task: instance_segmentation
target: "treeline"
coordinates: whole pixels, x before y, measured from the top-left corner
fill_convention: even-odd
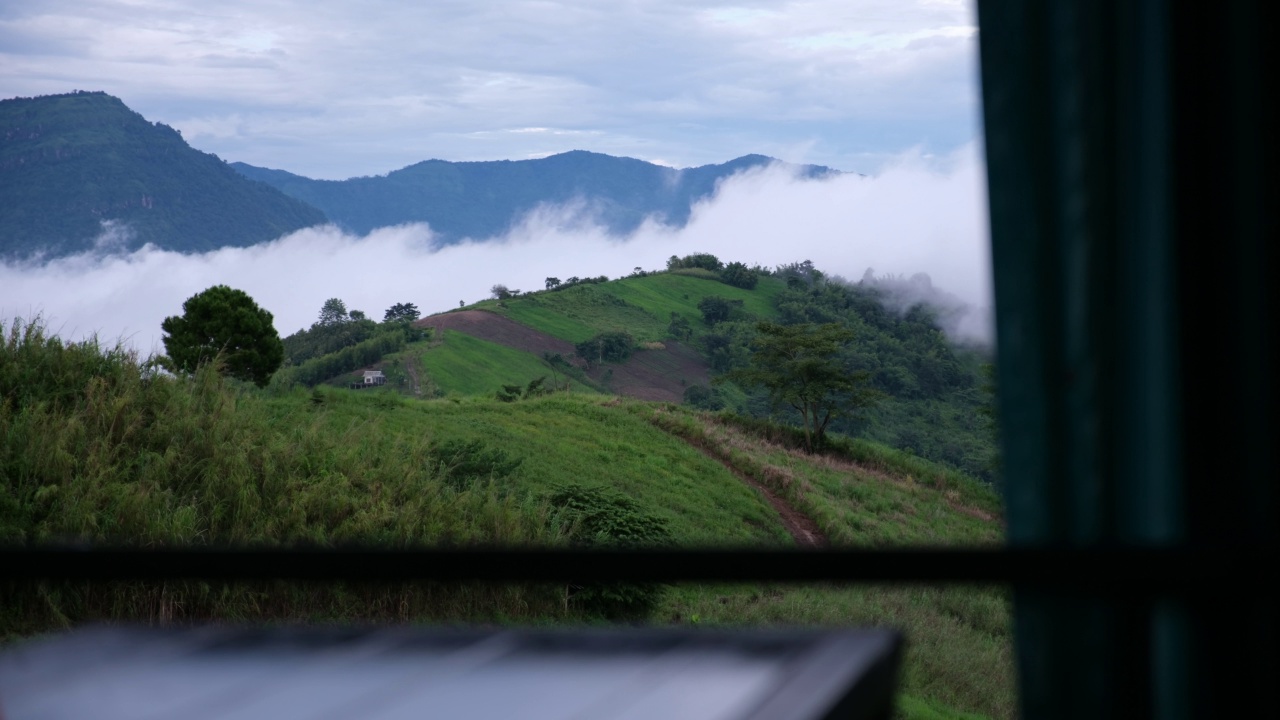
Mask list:
[[[755,288],[761,275],[770,273],[760,266],[750,267],[740,262],[723,263],[714,255],[703,253],[695,253],[682,258],[674,255],[667,260],[667,271],[713,278],[732,286],[750,290]]]
[[[306,361],[299,365],[281,369],[273,378],[273,383],[283,388],[295,384],[312,387],[341,374],[351,372],[379,361],[387,354],[400,351],[406,344],[425,338],[429,331],[398,323],[389,326],[385,325],[377,326],[378,332],[370,338]]]

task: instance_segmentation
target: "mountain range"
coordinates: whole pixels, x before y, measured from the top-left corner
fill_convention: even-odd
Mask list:
[[[428,222],[440,242],[451,243],[466,238],[480,239],[501,235],[528,213],[542,206],[581,204],[581,209],[616,235],[634,231],[648,216],[667,225],[684,226],[694,204],[714,194],[718,182],[734,174],[780,162],[764,155],[748,155],[720,164],[679,170],[634,159],[577,150],[538,159],[514,161],[458,162],[427,160],[381,176],[334,181],[316,180],[286,172],[237,163],[231,165],[247,177],[271,185],[286,194],[322,210],[337,226],[362,235],[378,227],[414,222]],[[825,166],[787,166],[800,177],[818,179],[839,173]]]
[[[175,128],[149,121],[106,92],[79,92],[0,101],[0,259],[55,258],[109,245],[114,249],[131,249],[149,243],[166,250],[197,252],[262,243],[305,227],[328,223],[361,235],[379,227],[415,222],[428,223],[440,244],[499,236],[540,207],[569,205],[616,234],[631,232],[646,219],[683,227],[696,203],[711,196],[721,179],[780,162],[762,155],[747,155],[724,163],[684,169],[578,150],[533,160],[470,162],[428,160],[379,176],[326,181],[223,159],[190,147]],[[840,173],[830,167],[782,164],[800,178],[819,179]]]

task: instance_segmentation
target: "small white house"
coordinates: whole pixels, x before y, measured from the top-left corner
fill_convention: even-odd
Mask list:
[[[382,385],[386,383],[386,378],[383,372],[379,370],[367,370],[363,372],[363,383],[366,385]]]

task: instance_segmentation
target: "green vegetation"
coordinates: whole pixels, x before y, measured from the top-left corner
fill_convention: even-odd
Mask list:
[[[357,393],[329,388],[261,390],[202,368],[188,378],[160,375],[122,349],[50,339],[39,324],[13,323],[0,350],[0,540],[11,543],[81,540],[146,546],[358,542],[393,546],[475,543],[669,542],[677,546],[783,546],[795,543],[767,498],[745,481],[757,482],[811,518],[834,545],[985,544],[1001,542],[999,501],[991,490],[956,471],[871,442],[831,436],[821,454],[804,453],[799,429],[736,415],[695,413],[676,406],[564,392],[504,404],[490,395],[412,401],[386,388]],[[10,637],[102,618],[159,622],[223,619],[570,622],[644,614],[658,624],[893,624],[910,634],[901,711],[905,717],[961,717],[960,711],[1009,718],[1014,712],[1007,600],[990,588],[681,585],[670,588],[425,584],[325,586],[305,583],[214,584],[194,583],[6,583],[0,634]],[[448,332],[444,343],[420,354],[423,364],[454,341]],[[419,357],[420,343],[399,356]]]
[[[446,330],[441,338],[442,342],[421,355],[421,365],[428,380],[442,392],[491,397],[505,385],[513,381],[524,382],[550,373],[553,368],[547,361],[532,354],[480,339],[452,330]],[[580,377],[568,379],[573,390],[590,391],[595,388],[583,384]]]
[[[164,347],[175,369],[189,373],[217,358],[222,369],[231,376],[265,387],[283,360],[284,348],[274,327],[272,314],[260,308],[245,292],[219,284],[189,298],[183,304],[183,315],[166,317],[162,323]]]
[[[628,333],[620,331],[609,331],[597,335],[576,345],[575,349],[578,356],[590,362],[602,363],[607,362],[617,363],[624,362],[630,358],[635,348],[635,339]]]
[[[828,277],[807,261],[773,269],[747,268],[759,277],[752,291],[726,284],[722,275],[737,262],[722,266],[715,256],[697,254],[669,261],[676,269],[658,273],[635,272],[629,277],[607,283],[580,284],[550,292],[542,291],[478,305],[535,329],[577,344],[609,331],[628,331],[639,345],[674,338],[699,349],[713,375],[749,368],[759,320],[784,326],[836,324],[853,334],[850,342],[839,352],[839,363],[846,375],[866,374],[868,386],[881,394],[878,402],[860,412],[832,418],[827,430],[849,436],[865,437],[953,467],[989,482],[997,482],[996,442],[989,408],[993,386],[982,369],[990,364],[984,350],[953,344],[939,328],[943,312],[918,302],[893,309],[893,284],[869,276],[855,284]],[[801,427],[804,418],[799,411],[777,408],[764,387],[742,388],[730,382],[718,386],[718,401],[695,393],[690,400],[707,409],[721,402],[742,415],[777,418]],[[918,277],[905,284],[918,286]]]
[[[658,547],[670,544],[671,534],[664,518],[646,511],[640,504],[623,494],[606,488],[571,483],[556,487],[550,496],[550,501],[563,525],[570,528],[571,543],[583,547]],[[611,619],[644,618],[652,614],[667,587],[652,583],[615,582],[582,586],[571,584],[571,601],[592,612]]]
[[[775,409],[784,403],[801,415],[806,450],[811,450],[823,444],[827,427],[832,420],[852,413],[874,402],[874,395],[866,389],[867,372],[847,371],[836,357],[842,347],[853,339],[853,333],[835,322],[818,326],[808,323],[789,326],[761,321],[757,326],[748,367],[732,369],[721,378],[747,387],[763,387]]]
[[[0,166],[0,257],[26,257],[40,252],[52,257],[91,249],[96,238],[113,222],[119,241],[132,249],[151,242],[160,248],[185,252],[200,252],[227,246],[247,246],[272,240],[295,230],[326,222],[324,213],[265,184],[248,180],[215,156],[191,149],[176,130],[160,123],[152,124],[106,93],[76,93],[0,101]]]

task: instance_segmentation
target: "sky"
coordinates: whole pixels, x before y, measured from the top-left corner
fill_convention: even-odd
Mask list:
[[[975,13],[970,0],[816,0],[805,2],[691,2],[687,0],[434,0],[422,3],[253,0],[45,0],[0,3],[0,98],[103,89],[146,117],[177,127],[192,146],[223,158],[330,180],[385,173],[425,159],[464,160],[525,159],[579,148],[681,167],[720,163],[751,152],[873,175],[905,152],[946,154],[976,139],[978,124]]]
[[[0,5],[0,98],[103,89],[149,119],[177,127],[191,146],[227,159],[330,179],[380,174],[429,158],[457,161],[536,158],[577,148],[681,167],[723,162],[751,152],[858,173],[823,181],[798,181],[780,167],[731,178],[680,230],[649,223],[629,237],[610,236],[573,208],[545,208],[500,238],[437,249],[425,224],[386,228],[356,238],[329,227],[308,229],[260,246],[184,256],[149,248],[124,253],[105,232],[98,250],[45,263],[0,264],[0,321],[39,314],[61,336],[121,339],[143,352],[160,352],[160,321],[193,294],[219,282],[243,289],[273,314],[282,336],[311,325],[325,299],[335,296],[375,318],[396,302],[414,302],[427,314],[483,299],[495,282],[526,290],[541,288],[546,276],[625,276],[635,267],[660,269],[669,255],[697,252],[768,266],[811,259],[820,269],[856,280],[866,271],[906,276],[925,271],[937,286],[980,308],[992,305],[974,13],[970,0],[826,0],[756,3],[432,0],[428,2],[44,0]],[[968,334],[990,340],[989,322],[980,310]]]

